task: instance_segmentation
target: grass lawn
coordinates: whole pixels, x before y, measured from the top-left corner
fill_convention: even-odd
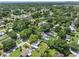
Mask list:
[[[31,46],[26,43],[22,46],[25,48],[30,48]]]
[[[11,52],[11,55],[9,56],[14,57],[19,57],[21,54],[20,48],[19,48],[15,51]]]

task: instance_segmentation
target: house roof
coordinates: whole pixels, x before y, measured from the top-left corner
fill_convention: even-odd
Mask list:
[[[64,57],[64,54],[60,53],[58,53],[57,57]]]
[[[0,36],[5,34],[4,33],[4,32],[0,32]]]
[[[26,57],[28,55],[29,51],[28,47],[27,49],[23,49],[22,54],[23,57]]]

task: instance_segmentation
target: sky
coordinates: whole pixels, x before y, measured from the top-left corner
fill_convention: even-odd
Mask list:
[[[11,1],[9,2],[13,1],[17,2],[17,1],[21,2],[22,1],[34,2],[34,1],[38,2],[39,1],[50,1],[48,2],[53,1],[51,2],[56,1],[79,1],[79,0],[0,0],[0,2]]]

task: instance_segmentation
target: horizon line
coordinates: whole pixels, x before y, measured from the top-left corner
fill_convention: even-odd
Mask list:
[[[0,1],[1,2],[6,2],[4,3],[9,2],[79,2],[79,1]]]

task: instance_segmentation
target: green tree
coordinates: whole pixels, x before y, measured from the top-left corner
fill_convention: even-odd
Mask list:
[[[21,15],[21,13],[22,15],[21,10],[16,10],[12,13],[15,15]]]
[[[45,52],[48,48],[48,45],[46,43],[42,42],[41,42],[39,46],[39,48],[32,52],[32,56],[37,57],[44,57],[45,56]]]
[[[42,17],[42,14],[39,12],[35,12],[37,13],[33,13],[32,16],[34,18],[38,18]]]
[[[3,46],[3,48],[5,52],[10,50],[11,49],[16,46],[16,42],[14,40],[10,39],[7,40],[2,42]]]
[[[49,32],[50,30],[50,25],[48,24],[44,24],[40,26],[39,29],[41,32]]]
[[[47,55],[45,56],[50,57],[56,57],[57,56],[59,52],[54,49],[48,49],[46,52]]]
[[[13,29],[14,31],[19,32],[27,28],[28,28],[29,22],[30,24],[29,20],[25,21],[27,20],[17,20],[14,22]]]
[[[0,42],[0,50],[3,49],[3,46]]]
[[[16,39],[17,39],[17,35],[15,31],[12,31],[8,32],[8,34],[11,38]]]
[[[29,29],[24,29],[24,30],[20,32],[20,34],[21,38],[25,39],[29,38],[30,34],[31,36],[32,31]]]
[[[29,47],[31,46],[26,43],[22,46],[26,48],[31,48]]]
[[[39,35],[31,34],[29,38],[30,43],[32,43],[38,40],[39,37],[37,36]]]
[[[71,38],[69,44],[72,50],[76,52],[78,52],[79,50],[79,39],[78,41],[79,36],[79,32],[72,33],[75,35],[71,36]]]
[[[41,42],[38,49],[37,49],[43,58],[45,56],[45,52],[48,48],[48,45],[46,43],[42,42]]]
[[[69,46],[65,40],[61,39],[58,39],[52,38],[48,40],[48,45],[52,50],[53,48],[57,50],[61,53],[62,53],[66,56],[67,56],[71,53],[69,51]]]
[[[32,57],[40,57],[42,55],[37,51],[36,50],[32,52]]]

